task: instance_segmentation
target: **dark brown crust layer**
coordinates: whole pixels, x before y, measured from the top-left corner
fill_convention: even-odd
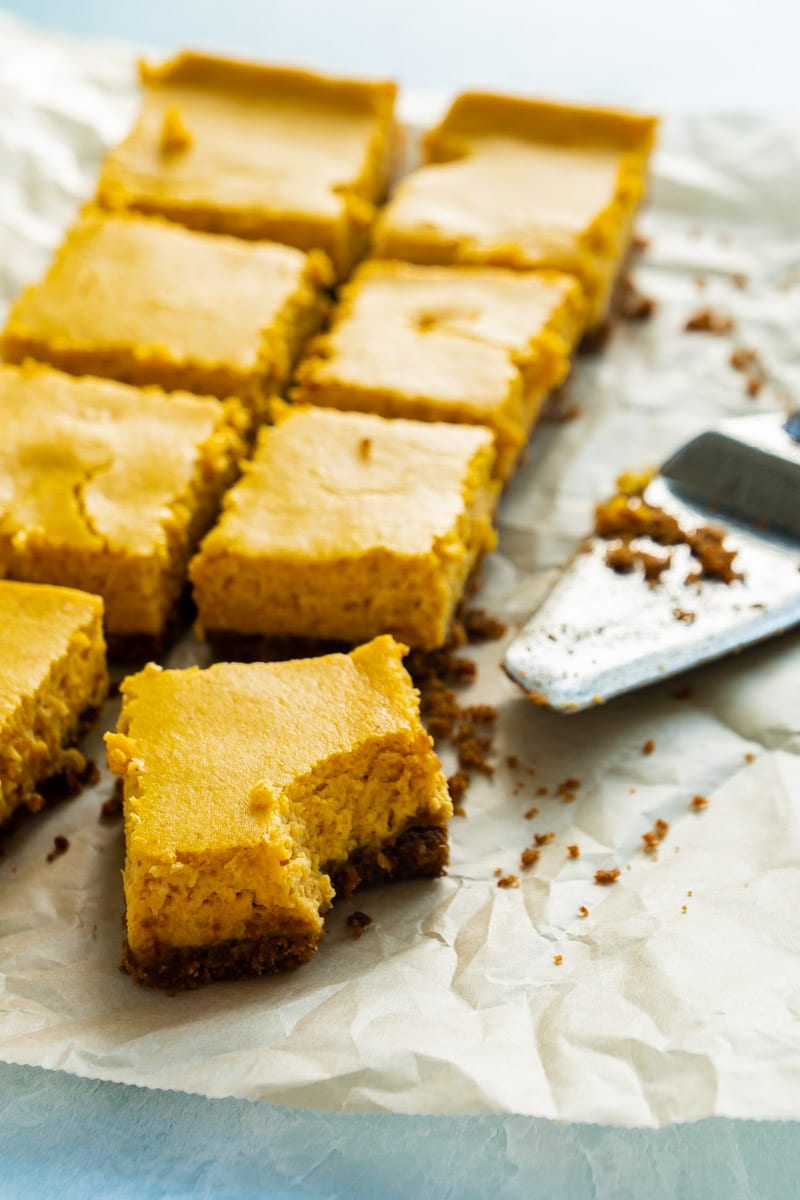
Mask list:
[[[159,962],[144,965],[136,960],[126,940],[124,945],[121,967],[131,975],[137,983],[170,990],[190,990],[212,981],[241,979],[263,974],[275,974],[294,969],[310,960],[317,949],[318,939],[311,935],[274,935],[255,938],[227,941],[212,946],[164,948]]]
[[[320,940],[312,935],[268,935],[261,937],[229,941],[205,947],[164,947],[159,949],[157,962],[143,964],[136,959],[126,941],[123,948],[122,969],[128,972],[137,983],[170,990],[193,989],[210,982],[279,973],[294,969],[311,959]],[[330,871],[337,897],[348,897],[357,887],[394,880],[439,877],[449,862],[447,827],[442,826],[416,826],[408,829],[393,842],[378,851],[356,852],[346,864]]]

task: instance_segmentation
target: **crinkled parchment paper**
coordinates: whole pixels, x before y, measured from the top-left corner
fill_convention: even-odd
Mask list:
[[[97,819],[111,781],[31,822],[8,843],[0,869],[0,1058],[109,1080],[332,1109],[448,1112],[505,1111],[585,1121],[645,1126],[715,1115],[800,1118],[800,638],[791,636],[690,676],[693,696],[678,700],[674,682],[582,715],[562,717],[533,708],[498,670],[502,643],[482,647],[474,699],[499,706],[498,766],[493,780],[475,782],[467,797],[468,817],[452,822],[453,865],[447,878],[367,892],[335,911],[316,960],[291,976],[214,987],[172,997],[139,988],[117,970],[120,946],[122,831]],[[524,618],[590,521],[591,506],[622,467],[658,461],[712,418],[783,404],[785,391],[800,394],[800,232],[797,221],[800,122],[703,117],[665,123],[646,232],[653,238],[638,277],[660,306],[651,324],[622,327],[602,357],[581,361],[571,394],[582,414],[570,423],[542,427],[502,506],[500,550],[487,565],[483,603],[515,624]],[[5,301],[42,270],[80,200],[90,194],[100,154],[124,131],[135,105],[131,52],[36,34],[0,15],[0,298]],[[758,347],[774,378],[756,401],[744,396],[743,378],[726,363],[733,343]],[[735,314],[736,334],[720,338],[682,333],[685,317],[703,303]],[[535,831],[556,833],[518,889],[498,889],[493,870],[518,871],[519,855]],[[640,838],[659,816],[671,824],[656,860],[642,854]],[[355,905],[372,915],[373,927],[357,942],[343,923]],[[583,781],[572,804],[552,798],[555,785],[570,775]],[[592,882],[596,868],[620,866],[620,882],[604,889]],[[173,654],[173,664],[203,659],[190,637]],[[69,852],[46,864],[55,833],[69,836]],[[695,793],[709,798],[706,811],[688,811]],[[566,844],[579,843],[581,858],[568,859]],[[90,746],[102,762],[99,730]],[[538,819],[522,816],[536,802]]]

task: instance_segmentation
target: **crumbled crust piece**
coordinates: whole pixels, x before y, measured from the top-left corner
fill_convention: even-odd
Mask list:
[[[47,862],[52,863],[56,859],[66,853],[70,845],[69,839],[63,835],[55,835],[53,849],[47,854]]]
[[[355,911],[347,917],[346,924],[351,930],[354,938],[358,940],[372,923],[372,918],[367,914],[361,911]]]
[[[190,148],[193,142],[193,137],[183,118],[179,108],[174,105],[166,107],[162,123],[159,144],[162,155],[167,156],[174,155],[185,151]]]
[[[661,819],[657,819],[653,830],[647,832],[642,835],[642,839],[644,843],[644,853],[654,853],[669,831],[669,823]]]
[[[496,885],[500,888],[519,888],[519,880],[517,876],[513,874],[508,874],[499,878]]]
[[[580,855],[580,849],[579,845],[575,844],[571,844],[567,846],[567,852],[569,857],[573,859],[577,859]]]
[[[718,312],[709,307],[698,310],[687,319],[683,328],[688,332],[700,332],[720,336],[730,333],[734,327],[733,317]]]
[[[594,879],[596,883],[603,886],[607,886],[616,883],[620,875],[620,869],[615,867],[611,869],[599,869],[595,872]]]
[[[646,756],[650,755],[654,752],[655,748],[655,741],[652,739],[647,739],[647,741],[643,744],[642,749],[642,754]]]
[[[522,851],[520,858],[521,866],[526,869],[534,865],[539,861],[540,855],[540,850],[537,848],[527,848]]]
[[[701,811],[707,807],[709,803],[708,799],[706,797],[699,795],[695,795],[692,800],[690,806],[691,810],[697,812]]]

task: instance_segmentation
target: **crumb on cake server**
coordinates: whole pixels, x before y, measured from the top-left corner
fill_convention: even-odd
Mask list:
[[[223,398],[236,395],[259,417],[267,398],[285,383],[307,337],[317,330],[329,307],[324,291],[332,281],[330,263],[322,252],[307,253],[271,242],[256,243],[191,231],[162,219],[125,214],[110,215],[88,208],[69,231],[42,281],[23,290],[13,305],[0,344],[5,360],[16,363],[30,357],[75,374],[98,375],[137,385],[157,385],[168,391],[183,390]]]
[[[393,148],[396,87],[392,82],[339,78],[302,70],[241,61],[187,50],[159,65],[140,65],[144,96],[137,123],[128,137],[105,158],[96,199],[104,207],[159,214],[197,230],[282,242],[304,250],[321,249],[331,258],[339,277],[345,276],[365,249],[370,226],[387,189]]]
[[[277,663],[218,664],[207,669],[163,670],[153,665],[122,683],[123,703],[117,731],[106,735],[110,768],[124,779],[126,858],[124,874],[127,934],[123,965],[140,982],[163,987],[193,987],[206,981],[286,970],[310,959],[323,933],[323,916],[336,894],[348,894],[361,882],[440,875],[448,861],[447,825],[452,809],[444,778],[430,738],[420,723],[418,695],[401,661],[406,648],[385,635],[349,653]]]
[[[646,187],[647,167],[657,128],[656,117],[482,92],[466,92],[457,97],[440,124],[427,133],[424,143],[425,164],[402,181],[375,227],[374,254],[381,258],[440,264],[468,263],[511,267],[520,270],[550,268],[571,272],[582,282],[589,304],[587,329],[594,330],[608,319],[615,285],[629,252],[635,216]]]
[[[103,604],[101,598],[68,588],[0,581],[0,802],[0,826],[20,809],[40,810],[46,803],[39,790],[47,781],[63,775],[69,782],[80,777],[88,764],[75,745],[83,724],[96,712],[107,694],[108,682],[103,631]]]
[[[522,272],[486,267],[440,267],[373,260],[360,266],[341,294],[330,331],[313,339],[297,371],[292,398],[303,403],[423,420],[481,424],[494,430],[498,449],[496,472],[503,481],[509,478],[547,395],[564,380],[585,324],[586,306],[580,285],[573,276],[550,271]]]
[[[72,376],[30,362],[22,366],[0,365],[0,408],[3,431],[0,446],[0,577],[64,585],[100,594],[104,597],[106,634],[114,654],[156,647],[166,632],[184,586],[189,557],[216,516],[223,490],[233,482],[245,451],[249,418],[239,402],[132,387],[103,379]]]
[[[213,641],[221,635],[334,640],[352,645],[389,632],[416,648],[432,649],[444,644],[467,579],[483,553],[494,547],[492,520],[500,485],[493,477],[495,450],[493,434],[486,427],[387,419],[374,415],[274,403],[275,425],[262,427],[253,460],[245,464],[242,478],[225,497],[220,522],[208,533],[190,567],[200,629]]]

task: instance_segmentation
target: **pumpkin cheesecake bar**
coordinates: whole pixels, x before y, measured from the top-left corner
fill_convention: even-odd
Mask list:
[[[108,690],[103,632],[103,603],[99,597],[66,588],[0,581],[0,810],[0,824],[4,824],[18,810],[38,811],[46,804],[39,788],[60,775],[73,782],[85,772],[88,762],[74,746],[83,722],[99,708]]]
[[[161,215],[197,230],[282,242],[304,250],[323,249],[342,278],[366,247],[367,234],[387,188],[392,152],[395,85],[391,82],[348,79],[185,51],[160,65],[139,67],[145,95],[134,131],[107,156],[96,193],[99,205]]]
[[[374,261],[363,264],[343,290],[329,333],[314,338],[297,372],[293,398],[305,403],[424,420],[482,424],[494,430],[498,449],[496,471],[501,480],[509,477],[547,394],[563,381],[585,323],[585,304],[579,283],[571,276],[548,271],[523,273],[493,268],[424,266]]]
[[[381,633],[391,633],[416,647],[431,649],[444,644],[466,580],[481,555],[495,544],[491,522],[500,484],[492,478],[495,455],[493,434],[485,427],[384,419],[375,415],[275,403],[275,427],[262,427],[253,460],[245,465],[243,477],[225,497],[222,517],[203,542],[190,568],[200,628],[213,641],[230,634],[334,640],[354,645]]]
[[[123,965],[138,981],[156,986],[193,987],[206,981],[284,970],[309,960],[323,934],[323,916],[336,894],[348,894],[361,882],[441,874],[448,860],[447,824],[452,808],[439,762],[420,722],[418,696],[401,661],[405,648],[386,635],[347,654],[276,663],[218,664],[210,668],[164,671],[153,665],[122,683],[123,703],[117,732],[106,735],[110,768],[124,779],[127,936]]]
[[[233,481],[246,446],[243,436],[249,421],[240,403],[132,387],[97,378],[76,378],[41,365],[0,365],[0,577],[77,587],[104,596],[106,630],[114,652],[137,651],[162,638],[184,585],[188,559],[216,515],[223,489]]]
[[[306,338],[318,328],[328,307],[322,290],[332,282],[329,261],[319,252],[308,254],[276,243],[254,243],[190,231],[163,220],[125,215],[110,216],[89,209],[69,231],[43,281],[24,290],[14,304],[1,339],[5,360],[18,363],[29,356],[73,373],[103,376],[138,385],[153,385],[223,398],[236,394],[259,416],[266,397],[284,384]]]
[[[569,105],[481,92],[466,92],[457,97],[444,119],[424,137],[424,165],[401,182],[376,226],[374,252],[377,257],[435,264],[467,263],[510,267],[519,270],[551,268],[574,274],[582,284],[589,303],[588,329],[596,329],[609,315],[615,283],[630,249],[636,211],[645,191],[647,166],[657,127],[657,118],[614,110]]]

